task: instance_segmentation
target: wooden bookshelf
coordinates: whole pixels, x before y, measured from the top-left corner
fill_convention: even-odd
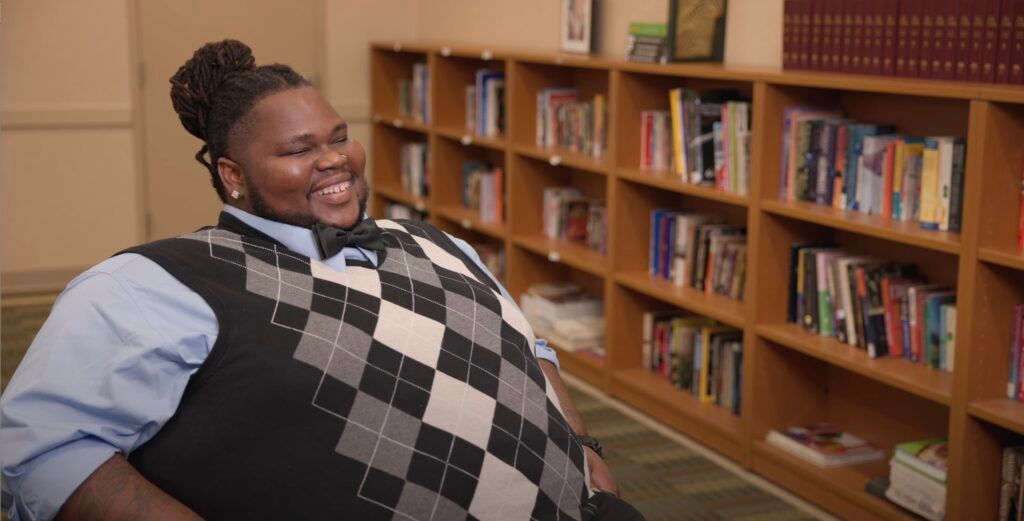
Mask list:
[[[1005,398],[1012,305],[1024,302],[1024,254],[1016,247],[1016,220],[1024,158],[1024,88],[1017,87],[702,64],[639,64],[608,57],[550,54],[483,47],[383,42],[371,45],[373,208],[378,216],[384,203],[400,202],[430,212],[430,220],[451,233],[502,244],[506,255],[505,285],[516,298],[532,283],[570,280],[605,298],[606,357],[557,349],[563,368],[726,456],[846,519],[913,519],[906,511],[863,491],[869,477],[888,474],[887,462],[822,471],[764,442],[769,430],[829,420],[890,452],[898,442],[948,435],[950,447],[946,517],[950,519],[995,518],[1002,446],[1024,443],[1024,404]],[[920,136],[949,135],[966,137],[967,156],[961,233],[926,231],[916,225],[813,204],[781,201],[778,193],[783,109],[792,105],[832,105],[856,120],[894,124],[899,132]],[[924,275],[957,291],[957,347],[953,372],[935,371],[902,359],[870,358],[862,351],[785,323],[790,244],[829,240],[845,249],[918,265]],[[685,182],[669,172],[639,170],[640,112],[668,109],[668,90],[678,87],[701,91],[732,89],[752,100],[749,184],[743,196]],[[641,367],[642,313],[665,309],[709,317],[745,332],[740,415],[701,401]],[[747,284],[742,301],[676,286],[648,275],[651,210],[678,207],[720,216],[725,223],[747,226]],[[600,158],[536,145],[536,94],[543,88],[573,86],[584,100],[601,93],[608,102],[607,152]],[[543,235],[543,189],[555,186],[576,186],[586,197],[607,201],[609,252],[600,255],[579,243],[549,239]],[[465,129],[465,88],[481,68],[506,72],[505,133],[491,139]],[[475,212],[462,208],[460,164],[472,158],[503,167],[505,182],[505,219],[500,223],[481,223]],[[413,63],[429,63],[431,122],[423,123],[398,116],[397,81],[410,78]],[[415,141],[429,143],[430,196],[416,199],[401,189],[398,155],[401,145]]]

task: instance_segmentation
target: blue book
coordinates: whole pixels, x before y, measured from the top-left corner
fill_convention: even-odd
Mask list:
[[[475,132],[479,135],[484,135],[486,131],[487,112],[486,112],[488,104],[487,93],[487,84],[492,80],[505,78],[505,72],[485,69],[481,69],[476,71],[475,79],[477,100],[476,115],[476,127]]]
[[[664,222],[663,216],[673,211],[666,209],[656,209],[651,211],[651,226],[650,241],[649,264],[649,271],[652,276],[659,276],[661,272],[661,259],[660,250],[662,232],[661,228]]]
[[[943,334],[941,306],[945,304],[955,303],[956,295],[953,291],[943,291],[929,294],[926,298],[926,328],[922,330],[926,333],[924,345],[924,356],[926,365],[933,368],[941,368],[940,350],[941,338]]]

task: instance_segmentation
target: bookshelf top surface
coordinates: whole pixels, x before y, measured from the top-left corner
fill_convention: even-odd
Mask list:
[[[521,62],[575,67],[613,69],[625,72],[747,82],[761,81],[772,84],[798,87],[899,94],[911,93],[916,96],[961,99],[981,99],[1009,103],[1024,103],[1024,87],[1017,86],[853,74],[821,71],[784,70],[779,67],[732,65],[713,63],[678,63],[660,64],[629,62],[618,56],[593,54],[589,55],[548,52],[536,50],[458,45],[440,43],[381,41],[370,44],[373,49],[420,53],[436,53],[441,56],[468,57],[489,60],[516,60]]]

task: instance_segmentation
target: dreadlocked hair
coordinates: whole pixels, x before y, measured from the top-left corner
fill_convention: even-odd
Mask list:
[[[277,64],[257,66],[250,47],[240,41],[229,39],[208,43],[196,50],[192,57],[170,78],[171,88],[170,94],[173,107],[185,129],[204,143],[194,158],[210,172],[212,184],[221,200],[225,202],[224,188],[217,171],[216,165],[219,158],[224,157],[228,148],[228,141],[235,124],[244,118],[258,101],[271,94],[288,89],[309,85],[308,81],[287,65]]]

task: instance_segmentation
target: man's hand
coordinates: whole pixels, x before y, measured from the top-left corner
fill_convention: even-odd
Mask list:
[[[617,497],[619,496],[619,488],[609,468],[602,458],[589,447],[584,447],[585,454],[590,476],[591,482],[594,488],[612,494]]]

